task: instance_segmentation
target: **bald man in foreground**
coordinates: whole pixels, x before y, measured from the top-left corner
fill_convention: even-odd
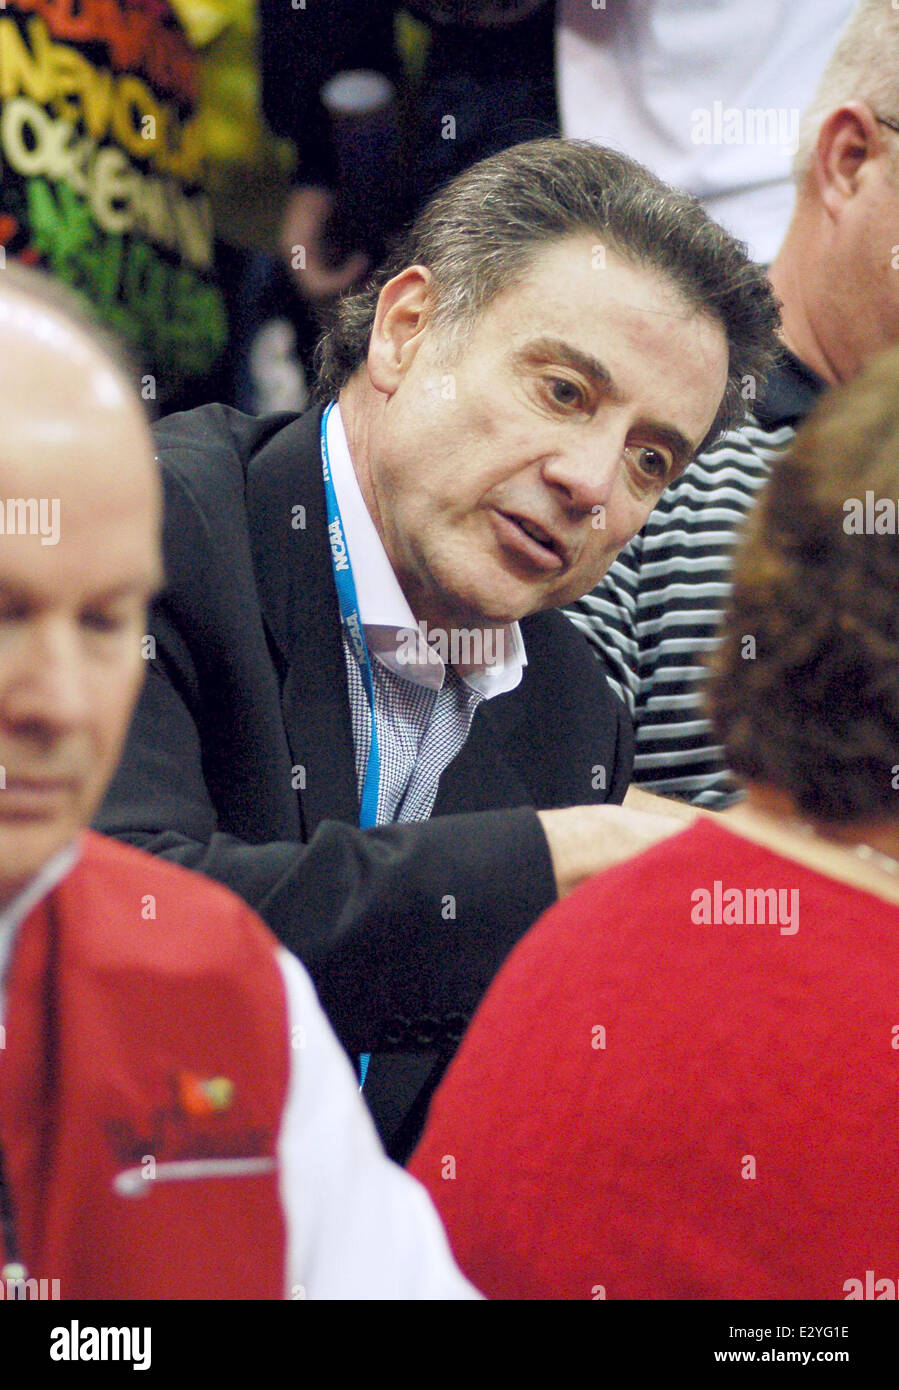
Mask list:
[[[9,269],[0,274],[0,410],[5,425],[0,454],[0,784],[0,1280],[4,1297],[115,1298],[463,1298],[477,1296],[453,1264],[425,1190],[384,1157],[344,1054],[321,1012],[307,975],[240,899],[197,875],[86,830],[114,769],[144,672],[142,645],[148,600],[161,584],[160,495],[147,426],[104,341],[34,272]]]

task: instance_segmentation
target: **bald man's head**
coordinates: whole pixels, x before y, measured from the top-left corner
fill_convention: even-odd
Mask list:
[[[109,343],[40,276],[18,270],[0,272],[0,508],[0,904],[11,899],[50,857],[90,821],[116,765],[144,671],[142,648],[147,602],[162,579],[160,552],[161,496],[148,426],[139,402],[114,359]]]

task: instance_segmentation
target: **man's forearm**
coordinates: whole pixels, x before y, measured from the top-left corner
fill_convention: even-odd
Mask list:
[[[636,809],[630,806],[599,805],[569,808],[540,812],[539,816],[549,847],[559,898],[563,897],[585,879],[641,852],[657,842],[683,830],[687,817]],[[645,800],[668,806],[662,799],[645,796]]]
[[[673,817],[689,824],[704,812],[701,809],[679,799],[665,797],[644,791],[632,784],[628,789],[622,805],[629,809],[650,814]],[[717,814],[711,811],[707,814]]]

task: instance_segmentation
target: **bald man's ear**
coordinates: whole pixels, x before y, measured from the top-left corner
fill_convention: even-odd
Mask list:
[[[433,278],[426,266],[409,266],[386,283],[379,297],[367,355],[368,374],[373,386],[389,396],[396,390],[409,368],[421,344],[433,307]]]
[[[884,153],[885,145],[883,131],[867,103],[854,101],[844,104],[830,112],[821,126],[816,144],[813,178],[819,198],[831,216],[835,217],[858,190],[860,177],[866,162]]]

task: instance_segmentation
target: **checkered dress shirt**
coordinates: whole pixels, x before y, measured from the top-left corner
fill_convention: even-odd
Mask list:
[[[447,667],[444,681],[439,691],[416,683],[391,672],[372,652],[371,661],[380,765],[377,824],[424,821],[430,816],[437,793],[440,777],[465,744],[476,709],[485,697],[468,686],[452,667]],[[354,743],[358,794],[361,799],[371,740],[370,710],[362,676],[345,631],[343,641]]]

